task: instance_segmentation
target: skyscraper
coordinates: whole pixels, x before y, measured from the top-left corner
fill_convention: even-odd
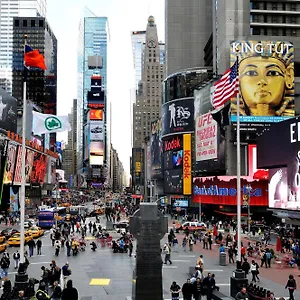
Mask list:
[[[93,178],[93,169],[90,162],[90,146],[93,139],[91,136],[91,121],[103,122],[95,127],[99,127],[99,131],[103,132],[103,140],[97,140],[97,152],[99,147],[104,147],[100,152],[104,152],[104,162],[96,165],[109,169],[110,159],[110,135],[109,126],[110,122],[109,107],[108,101],[106,97],[107,83],[107,45],[109,38],[109,30],[107,17],[98,17],[86,8],[84,17],[80,24],[79,36],[78,59],[78,97],[77,101],[78,123],[77,129],[78,135],[77,141],[78,165],[79,172],[86,174],[90,182]],[[98,110],[97,114],[102,115],[101,119],[96,120],[91,118],[92,110]]]
[[[47,0],[0,0],[0,86],[8,92],[12,94],[12,62],[13,58],[12,54],[13,48],[13,17],[46,17],[46,10]]]
[[[138,148],[142,146],[146,138],[150,138],[151,122],[156,120],[160,117],[161,111],[161,84],[164,79],[165,74],[164,45],[163,43],[159,43],[157,34],[157,30],[154,17],[150,16],[148,19],[146,34],[146,39],[141,59],[142,59],[141,66],[142,66],[141,79],[139,83],[139,92],[136,97],[136,103],[133,104],[133,147]]]
[[[167,58],[166,63],[166,73],[169,75],[181,70],[194,67],[201,67],[205,65],[204,60],[204,49],[212,32],[212,0],[199,0],[195,1],[179,0],[175,1],[171,0],[165,0],[165,12],[166,20],[165,24],[166,46],[166,54]]]

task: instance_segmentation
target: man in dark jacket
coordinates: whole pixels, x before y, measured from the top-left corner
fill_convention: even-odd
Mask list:
[[[243,299],[248,300],[250,299],[249,295],[248,295],[245,287],[243,287],[239,293],[238,292],[235,298],[236,299],[238,300]]]
[[[69,280],[67,283],[67,287],[63,290],[62,295],[62,300],[78,300],[78,292],[76,288],[74,287],[73,286],[72,280]]]
[[[200,278],[198,276],[196,280],[193,284],[193,289],[194,287],[193,291],[195,300],[201,300],[202,287],[202,283]]]
[[[213,291],[215,288],[215,279],[213,278],[211,273],[208,273],[207,277],[203,279],[203,286],[207,287],[206,288],[207,294],[207,300],[211,300],[212,299],[212,295]]]
[[[187,279],[187,282],[183,284],[182,289],[183,299],[186,300],[190,300],[192,299],[193,291],[193,286],[190,281],[190,279]]]
[[[249,261],[248,263],[247,258],[245,258],[243,263],[242,266],[242,270],[245,272],[246,276],[249,274],[250,266]]]

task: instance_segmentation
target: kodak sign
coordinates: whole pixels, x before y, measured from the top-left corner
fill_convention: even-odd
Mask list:
[[[191,134],[184,134],[183,137],[183,194],[186,195],[191,195],[192,193],[192,158],[191,147]]]

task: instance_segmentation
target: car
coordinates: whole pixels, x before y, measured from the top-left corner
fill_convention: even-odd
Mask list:
[[[254,229],[257,233],[260,228],[262,232],[266,231],[270,231],[271,227],[268,226],[264,224],[255,224],[250,226],[250,231],[254,231]]]
[[[28,220],[27,220],[25,221],[24,222],[24,228],[29,228],[33,226],[32,222]]]
[[[176,231],[189,229],[189,231],[206,231],[207,229],[207,227],[205,223],[201,222],[185,222],[182,224],[177,224],[176,227]]]
[[[10,246],[20,246],[20,237],[21,237],[20,233],[16,233],[10,237],[7,241],[7,244]],[[30,240],[34,239],[30,233],[26,233],[25,231],[24,236],[24,241],[26,245]]]
[[[0,234],[1,236],[5,236],[6,239],[8,239],[14,234],[19,232],[19,231],[13,228],[7,228],[3,230],[2,230]]]
[[[113,228],[118,229],[122,228],[127,229],[129,226],[129,221],[126,220],[122,220],[124,221],[116,222],[113,224]]]
[[[0,245],[0,253],[6,250],[7,246],[7,244],[5,243],[1,244]]]
[[[30,233],[31,234],[33,238],[37,238],[41,237],[44,233],[44,230],[39,227],[35,226],[31,227],[28,231],[27,229],[26,233]]]
[[[5,236],[0,236],[0,243],[3,243],[5,240]]]

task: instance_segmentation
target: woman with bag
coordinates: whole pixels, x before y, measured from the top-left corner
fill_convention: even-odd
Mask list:
[[[253,259],[250,267],[250,270],[252,275],[252,279],[251,282],[256,282],[256,278],[257,279],[259,283],[260,281],[260,280],[258,276],[259,272],[259,267],[257,263],[256,263]]]
[[[293,275],[289,275],[289,278],[285,287],[285,289],[288,289],[289,291],[289,300],[295,300],[294,295],[293,296],[295,289],[296,291],[296,282]]]

